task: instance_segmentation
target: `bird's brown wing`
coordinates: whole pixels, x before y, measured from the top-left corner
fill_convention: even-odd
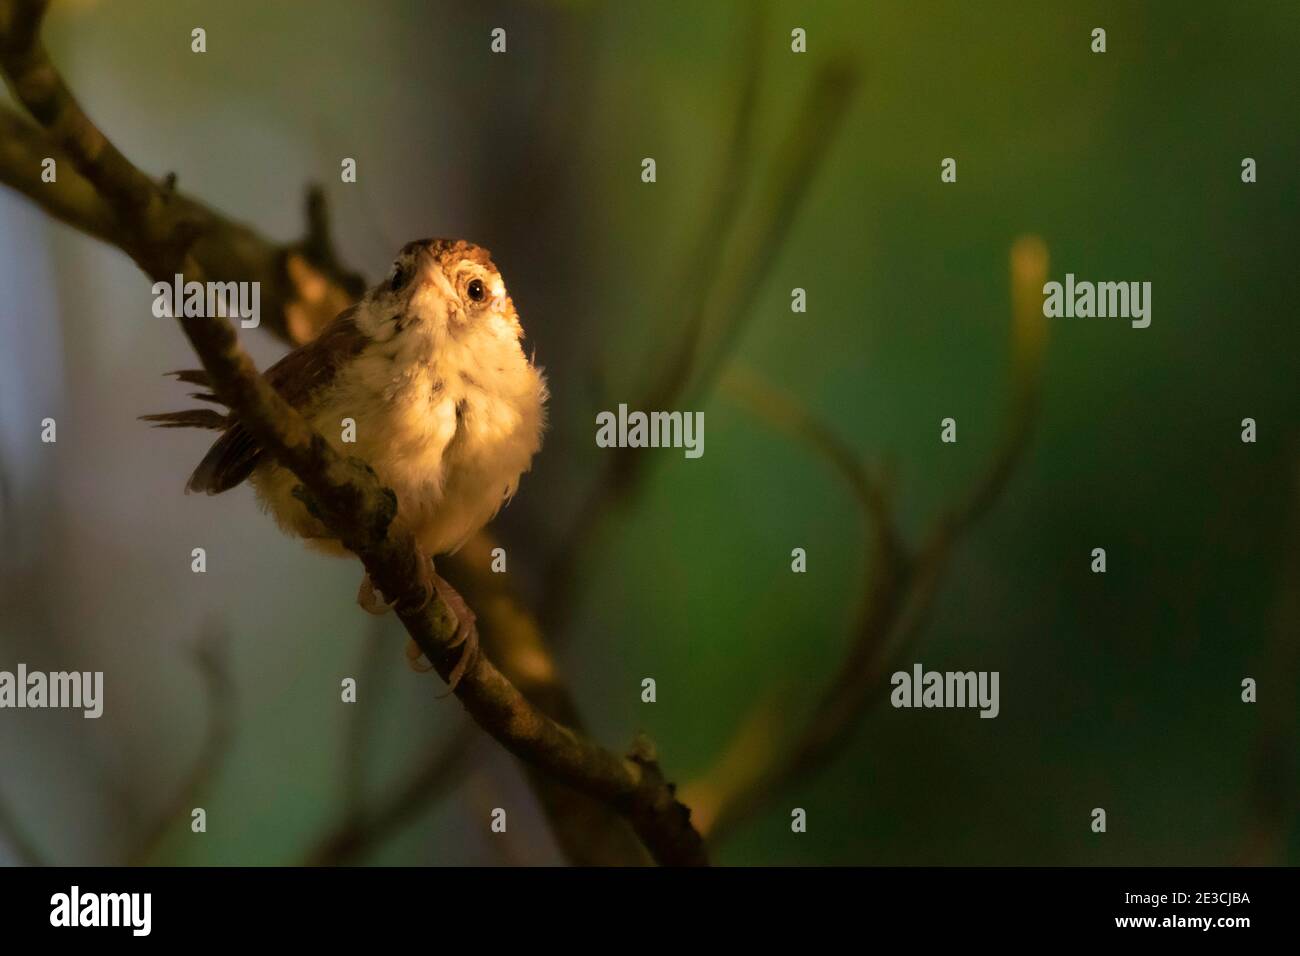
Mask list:
[[[264,373],[266,379],[287,402],[300,409],[308,405],[313,397],[333,382],[339,370],[359,354],[370,341],[355,323],[356,307],[354,306],[341,313],[312,341],[285,355]]]
[[[337,316],[316,339],[285,355],[264,373],[266,380],[290,404],[301,411],[309,406],[313,399],[332,384],[340,370],[363,349],[369,340],[357,326],[354,306]],[[262,448],[249,431],[231,415],[227,416],[228,426],[199,464],[187,483],[186,491],[218,494],[237,486],[249,477],[261,459]],[[204,370],[183,370],[172,374],[184,382],[210,388],[209,378]],[[163,416],[146,416],[160,426],[191,424],[175,417],[190,413],[171,413]],[[192,396],[207,401],[219,401],[213,393],[196,393]]]

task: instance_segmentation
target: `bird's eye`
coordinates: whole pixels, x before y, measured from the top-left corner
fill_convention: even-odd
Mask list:
[[[407,266],[401,263],[398,263],[394,265],[389,284],[390,291],[395,292],[399,291],[405,285],[409,278],[410,272]]]
[[[486,296],[486,287],[482,280],[475,278],[467,285],[467,293],[470,299],[475,302],[481,302],[485,300]]]

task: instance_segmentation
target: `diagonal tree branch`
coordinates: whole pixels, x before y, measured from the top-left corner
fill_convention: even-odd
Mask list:
[[[517,599],[505,574],[473,574],[472,569],[490,566],[495,540],[486,532],[475,537],[445,563],[461,594],[470,601],[486,626],[483,640],[486,651],[513,683],[546,715],[580,732],[585,726],[569,688],[544,642],[539,622]],[[631,830],[608,807],[528,767],[531,785],[549,818],[553,834],[569,861],[583,865],[643,865],[649,861]]]
[[[6,183],[39,205],[51,216],[96,238],[111,242],[116,225],[113,215],[90,183],[78,173],[65,152],[49,142],[41,130],[14,110],[0,104],[0,175]],[[55,160],[56,179],[52,182],[42,181],[42,163],[46,158]]]
[[[742,206],[756,153],[753,144],[766,21],[764,2],[749,4],[740,90],[733,125],[717,172],[718,187],[679,280],[667,287],[689,290],[680,298],[693,304],[676,342],[667,349],[668,358],[651,383],[639,407],[668,408],[677,403],[694,375],[707,329],[721,326],[723,346],[713,353],[714,364],[736,343],[752,310],[747,307],[760,282],[762,269],[749,266],[746,255],[766,265],[774,257],[807,190],[829,151],[859,80],[854,67],[838,61],[821,67],[791,128],[783,138],[775,173],[763,183],[759,212],[739,230]],[[647,458],[615,448],[602,460],[603,468],[547,575],[539,617],[548,630],[557,630],[567,613],[577,564],[598,526],[618,500],[633,491]],[[564,799],[543,798],[556,834],[569,857],[577,862],[640,863],[639,848],[628,848],[612,826],[602,824],[570,794]],[[573,725],[572,717],[547,707],[567,700],[567,695],[537,697],[511,665],[537,658],[532,615],[515,611],[487,621],[483,633],[490,654],[516,683],[552,717]],[[475,544],[446,559],[445,573],[463,594],[485,581],[469,555],[489,550],[482,535]],[[720,259],[743,279],[722,282],[717,251],[720,236],[746,252],[725,251]],[[400,787],[380,799],[377,818],[386,820],[389,807],[405,805],[405,788]],[[449,773],[460,773],[466,765],[463,761],[444,761],[436,750],[429,759]],[[430,795],[446,789],[446,780],[428,788]],[[712,375],[696,391],[708,390]],[[480,624],[485,622],[484,609],[479,607]]]
[[[157,185],[166,200],[151,215],[181,222],[198,236],[191,251],[210,279],[217,281],[259,281],[262,292],[262,317],[268,331],[293,345],[307,341],[364,290],[364,279],[340,264],[327,239],[322,192],[315,186],[307,194],[308,231],[302,240],[285,244],[271,243],[249,227],[229,219],[175,189],[174,176]],[[133,233],[138,227],[126,227],[65,149],[55,143],[46,133],[10,108],[0,105],[0,181],[28,197],[55,219],[117,247],[139,262]],[[43,159],[54,159],[56,178],[52,183],[41,180]]]
[[[303,491],[333,534],[362,561],[377,587],[395,603],[397,615],[415,642],[444,680],[449,678],[460,652],[450,645],[456,629],[455,615],[427,584],[427,568],[409,530],[395,523],[396,497],[379,483],[365,462],[340,457],[258,373],[227,320],[184,316],[178,319],[218,393],[258,442],[302,482]],[[183,205],[172,202],[173,190],[138,171],[88,119],[49,60],[38,38],[45,3],[40,0],[13,0],[0,6],[0,62],[12,91],[105,202],[122,232],[115,240],[151,279],[166,281],[178,272],[195,281],[211,277],[199,260],[212,220],[188,216]],[[471,717],[513,754],[578,791],[603,802],[624,816],[658,863],[707,864],[703,843],[649,748],[639,743],[629,757],[619,757],[555,722],[530,703],[483,654],[479,654],[454,690]]]
[[[0,180],[24,193],[62,221],[121,248],[143,268],[162,251],[156,248],[185,236],[196,261],[213,281],[259,281],[270,330],[294,344],[307,341],[364,289],[362,277],[341,267],[328,241],[323,203],[316,189],[308,195],[309,234],[300,242],[278,246],[268,243],[248,227],[228,219],[176,190],[175,175],[158,183],[137,169],[88,118],[49,59],[38,32],[46,0],[10,0],[0,5],[0,64],[11,92],[36,121],[36,126],[6,107],[0,107]],[[50,184],[41,180],[41,159],[55,159],[56,179]]]
[[[582,730],[582,720],[543,640],[536,620],[516,598],[505,575],[476,573],[489,566],[496,541],[485,531],[476,536],[455,554],[439,560],[442,571],[477,613],[483,649],[515,686],[547,716],[578,731]],[[305,862],[318,865],[354,862],[400,829],[432,801],[449,791],[472,765],[480,735],[477,728],[471,726],[455,729],[450,739],[439,743],[409,776],[360,813],[343,818],[310,848]],[[627,823],[607,806],[533,769],[527,768],[534,791],[547,814],[553,834],[569,862],[581,865],[640,865],[650,861]]]

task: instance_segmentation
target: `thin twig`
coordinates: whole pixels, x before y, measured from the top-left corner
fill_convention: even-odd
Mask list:
[[[728,375],[727,393],[742,400],[764,420],[804,442],[846,479],[863,511],[869,552],[867,585],[853,636],[835,675],[815,702],[812,714],[791,741],[779,741],[778,702],[769,698],[753,710],[710,770],[682,790],[710,844],[714,846],[787,786],[824,766],[843,749],[862,716],[887,685],[887,675],[908,655],[923,629],[956,541],[997,501],[1028,442],[1036,409],[1046,335],[1037,293],[1047,273],[1047,251],[1040,239],[1030,237],[1016,241],[1011,252],[1012,325],[1012,388],[1005,436],[985,469],[957,504],[943,511],[914,553],[902,543],[890,518],[883,492],[847,446],[793,401],[750,375]]]
[[[375,618],[365,637],[358,656],[357,685],[367,689],[349,710],[350,718],[344,738],[341,781],[341,797],[343,808],[343,817],[347,822],[360,819],[364,811],[370,737],[378,715],[378,705],[382,697],[382,685],[383,665],[392,648],[392,639],[385,634],[385,621]]]
[[[754,313],[752,301],[791,230],[791,226],[836,139],[860,80],[857,69],[848,61],[835,61],[820,67],[787,132],[782,137],[772,173],[759,192],[757,211],[742,225],[741,182],[721,191],[713,214],[705,219],[709,229],[696,244],[708,254],[696,252],[700,283],[679,345],[670,351],[673,358],[636,407],[647,409],[669,409],[702,401],[723,363],[735,348]],[[632,494],[651,459],[635,449],[616,448],[606,451],[599,474],[548,574],[541,612],[542,623],[552,630],[567,615],[572,598],[575,570],[605,518],[617,503]],[[750,141],[758,66],[757,56],[751,56],[750,72],[731,140],[733,152]],[[734,160],[738,169],[726,173],[740,180],[750,167],[744,155]]]
[[[178,821],[189,817],[201,796],[210,789],[229,752],[234,733],[235,695],[228,664],[229,636],[223,625],[213,625],[196,643],[193,650],[195,664],[203,681],[207,711],[207,727],[202,744],[191,771],[174,796],[128,856],[128,865],[143,865],[152,859]]]
[[[324,833],[309,850],[303,862],[314,866],[344,865],[358,862],[417,817],[419,813],[458,784],[463,773],[470,765],[470,757],[474,742],[483,738],[477,732],[473,735],[456,732],[436,748],[412,775],[372,807],[361,807]]]
[[[787,238],[846,117],[861,80],[858,69],[850,60],[831,61],[818,69],[798,111],[797,126],[781,139],[769,180],[759,191],[760,201],[753,215],[753,222],[739,232],[739,238],[724,249],[707,302],[708,317],[690,382],[680,397],[689,407],[701,401],[711,388],[715,378],[737,346],[755,311],[753,302]]]

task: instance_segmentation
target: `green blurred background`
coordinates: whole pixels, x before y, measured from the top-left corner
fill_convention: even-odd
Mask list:
[[[1299,8],[1293,3],[767,3],[749,174],[727,160],[754,17],[749,3],[55,2],[46,41],[89,112],[134,162],[281,241],[301,233],[303,185],[324,182],[343,258],[375,279],[403,241],[429,235],[468,237],[491,248],[552,384],[551,429],[534,469],[497,525],[520,589],[535,601],[601,466],[593,415],[642,396],[696,307],[690,276],[723,268],[730,235],[697,248],[714,197],[743,177],[739,232],[759,209],[781,153],[816,124],[801,112],[814,75],[830,61],[852,64],[861,83],[747,304],[732,361],[791,395],[869,460],[894,469],[899,523],[912,537],[972,483],[997,444],[1008,391],[1010,244],[1026,233],[1046,240],[1053,278],[1151,281],[1152,327],[1102,319],[1052,320],[1034,441],[993,510],[960,543],[915,657],[929,669],[1000,671],[1001,716],[982,721],[971,711],[870,710],[839,759],[779,792],[718,850],[732,864],[1204,864],[1297,861],[1298,418],[1296,300]],[[145,429],[134,416],[179,406],[181,391],[158,375],[194,362],[176,326],[150,316],[149,283],[123,255],[53,222],[6,190],[0,201],[0,468],[4,479],[0,667],[104,669],[108,699],[99,722],[64,712],[0,712],[0,799],[51,861],[116,863],[131,853],[190,773],[204,732],[205,702],[190,650],[204,628],[225,627],[238,712],[233,746],[202,796],[209,833],[194,837],[181,818],[149,858],[155,863],[295,863],[338,817],[349,785],[381,795],[463,722],[460,707],[405,670],[397,625],[374,626],[353,604],[359,569],[282,538],[245,489],[211,500],[180,494],[208,436]],[[648,449],[644,482],[598,526],[572,574],[573,607],[550,635],[593,737],[613,747],[647,731],[674,780],[706,772],[756,699],[777,690],[795,728],[840,659],[864,581],[864,545],[852,496],[820,460],[713,389],[705,397],[705,457]],[[375,863],[557,863],[560,857],[518,768],[488,743],[449,792],[363,859]],[[371,743],[360,782],[345,783],[345,741],[363,709]],[[285,348],[262,332],[244,335],[261,364]],[[359,704],[339,704],[339,680],[362,673]],[[490,808],[509,808],[509,834],[488,833]],[[358,184],[337,182],[341,157],[358,159]],[[38,421],[58,419],[58,445],[40,445]],[[506,27],[509,54],[489,54],[488,32]],[[958,419],[958,444],[939,443],[939,419]],[[808,573],[790,573],[790,548],[808,549]],[[808,833],[790,832],[790,807],[808,809]],[[1245,676],[1259,680],[1259,704],[1239,702]],[[1092,548],[1107,548],[1108,573],[1089,573]],[[194,546],[208,549],[207,575],[189,571]],[[808,54],[790,53],[791,28],[807,30]],[[1091,808],[1107,808],[1108,833],[1090,832]],[[189,52],[192,27],[207,29],[207,54]],[[808,290],[807,314],[790,312],[791,288]],[[958,182],[940,183],[942,158],[957,158]],[[1260,423],[1256,445],[1239,441],[1245,416]],[[657,679],[658,703],[641,703],[640,680]],[[658,182],[640,182],[644,156],[657,159]],[[1108,30],[1106,54],[1089,51],[1095,26]],[[1239,180],[1245,156],[1258,161],[1258,183]]]

